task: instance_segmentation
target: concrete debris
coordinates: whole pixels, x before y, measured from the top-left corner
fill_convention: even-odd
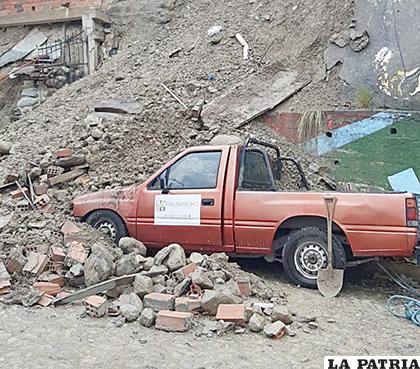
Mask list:
[[[274,307],[271,314],[271,318],[272,322],[280,321],[284,323],[285,324],[289,324],[293,323],[293,318],[289,311],[286,307],[282,306],[278,306]]]
[[[156,319],[156,323],[155,327],[157,329],[169,332],[184,332],[190,329],[192,326],[193,315],[191,313],[165,310],[157,312]]]
[[[139,321],[142,326],[148,327],[148,328],[153,326],[155,324],[156,314],[153,309],[149,308],[145,308],[141,313]]]
[[[263,330],[266,324],[266,322],[265,318],[261,315],[256,313],[254,313],[251,317],[249,321],[249,327],[251,331],[255,332],[259,332]]]
[[[358,32],[353,29],[352,29],[350,33],[350,46],[353,51],[358,52],[362,51],[363,50],[369,45],[370,39],[369,35],[367,31],[362,32]]]
[[[12,144],[8,142],[4,141],[0,141],[0,156],[3,155],[7,155],[9,154],[12,147]]]
[[[279,321],[275,321],[277,322],[267,324],[264,328],[264,333],[267,337],[272,338],[280,338],[285,332],[286,325],[283,322]]]
[[[141,275],[137,275],[134,280],[133,286],[134,290],[134,291],[139,297],[143,298],[144,296],[153,292],[153,282],[151,278],[146,276]]]
[[[120,276],[135,273],[142,269],[142,263],[143,259],[139,259],[138,256],[142,257],[140,256],[142,255],[137,255],[134,253],[132,253],[127,255],[123,255],[116,263],[116,267],[115,274],[116,276]]]
[[[189,261],[197,265],[201,265],[204,260],[204,256],[201,254],[197,252],[192,252],[189,257]]]
[[[91,255],[87,259],[84,268],[85,282],[87,286],[91,286],[107,279],[113,275],[115,270],[114,259],[110,251],[100,244],[93,244],[92,247],[92,251]]]

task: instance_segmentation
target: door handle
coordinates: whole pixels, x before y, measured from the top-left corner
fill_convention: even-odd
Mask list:
[[[213,199],[202,199],[202,206],[214,206],[215,200]]]

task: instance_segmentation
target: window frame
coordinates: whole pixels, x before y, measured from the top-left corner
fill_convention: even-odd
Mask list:
[[[274,176],[271,167],[269,158],[267,152],[261,149],[253,147],[251,148],[244,147],[244,148],[241,152],[239,171],[237,191],[264,192],[277,192],[277,188],[275,182]],[[255,190],[248,188],[244,188],[242,187],[245,165],[245,157],[247,152],[257,152],[261,153],[264,159],[264,162],[268,171],[271,188],[264,190]]]
[[[170,191],[195,190],[212,190],[217,189],[218,185],[219,178],[220,172],[220,166],[222,161],[223,155],[223,150],[210,150],[208,151],[192,151],[187,153],[178,159],[173,163],[164,169],[160,172],[153,178],[149,182],[146,187],[148,191],[161,191],[166,190],[161,188],[157,189],[151,188],[152,184],[164,173],[166,172],[170,173],[170,168],[172,167],[188,156],[191,155],[196,154],[219,153],[219,157],[218,164],[216,172],[216,176],[215,183],[214,187],[209,187],[189,188],[185,187],[179,188],[165,188]]]

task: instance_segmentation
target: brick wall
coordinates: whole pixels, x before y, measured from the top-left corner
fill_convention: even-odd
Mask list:
[[[51,9],[59,8],[67,3],[70,8],[81,7],[89,7],[94,6],[99,8],[103,8],[103,4],[106,1],[100,0],[0,0],[0,16],[11,16],[24,13],[30,12],[47,11]]]

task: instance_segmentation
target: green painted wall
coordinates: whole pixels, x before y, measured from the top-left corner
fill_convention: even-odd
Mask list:
[[[385,129],[346,145],[339,149],[325,156],[339,162],[336,166],[333,174],[337,180],[345,182],[351,182],[383,187],[386,189],[391,189],[386,176],[392,175],[409,168],[412,167],[420,179],[420,118],[411,118],[399,122]],[[398,131],[395,135],[390,132],[393,127]]]

